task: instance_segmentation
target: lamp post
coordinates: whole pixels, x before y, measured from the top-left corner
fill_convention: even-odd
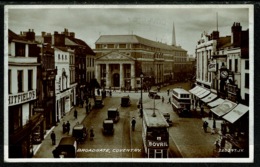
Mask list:
[[[141,81],[140,84],[141,82],[141,93],[140,106],[140,115],[142,118],[143,114],[143,108],[142,95],[142,86],[143,82],[142,84],[143,80],[142,82],[143,78],[143,74],[141,73],[140,77]]]
[[[153,95],[154,97],[153,96],[154,100],[154,105],[153,112],[152,116],[155,117],[156,117],[155,110],[155,100],[156,94]]]

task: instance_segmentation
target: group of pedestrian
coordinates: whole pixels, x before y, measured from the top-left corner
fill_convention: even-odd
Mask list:
[[[70,131],[70,123],[68,120],[66,124],[64,121],[62,126],[63,128],[63,134],[67,133],[68,135]]]

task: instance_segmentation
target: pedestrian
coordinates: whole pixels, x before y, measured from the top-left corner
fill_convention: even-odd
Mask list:
[[[89,108],[89,113],[91,110],[91,102],[90,101],[88,106]]]
[[[67,133],[69,134],[70,130],[70,124],[68,120],[66,124]]]
[[[98,88],[97,93],[99,97],[100,95],[100,90]]]
[[[66,133],[66,125],[64,121],[62,126],[63,128],[63,134]]]
[[[51,134],[52,145],[55,145],[56,143],[56,136],[53,130]]]
[[[216,132],[216,122],[214,118],[213,120],[212,133],[210,134],[215,134]]]
[[[169,97],[168,103],[171,104],[171,97]]]
[[[203,124],[203,128],[205,133],[207,133],[208,122],[206,121],[204,121]]]
[[[111,90],[109,91],[110,97],[112,97],[112,91]]]
[[[131,123],[132,127],[132,131],[136,130],[135,129],[135,126],[136,122],[135,117],[133,117]]]
[[[76,109],[74,111],[74,118],[77,119],[77,117],[78,113]]]
[[[169,97],[169,94],[170,90],[168,88],[167,90],[167,94]]]
[[[201,116],[204,117],[204,108],[202,104],[201,107]]]
[[[89,112],[89,105],[86,105],[85,110],[86,108],[86,114],[90,113]]]
[[[94,136],[94,133],[93,126],[91,126],[90,131],[90,140],[93,140]]]
[[[162,95],[162,103],[164,103],[164,97]]]

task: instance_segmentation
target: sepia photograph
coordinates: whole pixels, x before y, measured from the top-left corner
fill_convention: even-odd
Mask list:
[[[181,162],[254,162],[254,82],[254,14],[254,5],[213,5],[5,5],[4,10],[4,133],[4,162],[166,162],[170,163]]]

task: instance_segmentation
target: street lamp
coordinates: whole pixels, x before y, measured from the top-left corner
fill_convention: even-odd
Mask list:
[[[156,117],[155,110],[155,100],[156,94],[153,95],[154,101],[154,105],[153,112],[152,116],[155,117]]]
[[[141,85],[141,93],[140,106],[140,115],[142,118],[143,114],[143,108],[142,95],[142,86],[143,82],[142,84],[143,76],[143,75],[142,72],[140,76],[141,82],[140,81]]]

